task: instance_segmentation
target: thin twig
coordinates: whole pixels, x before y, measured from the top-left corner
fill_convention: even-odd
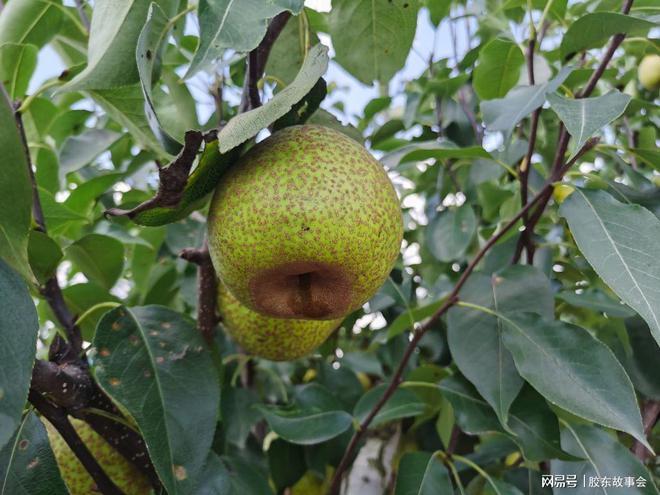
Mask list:
[[[614,35],[610,44],[598,67],[594,72],[583,89],[574,95],[576,99],[586,98],[590,96],[605,71],[615,52],[625,38],[625,34],[620,33]],[[566,171],[570,166],[568,163],[564,166],[564,159],[568,146],[570,140],[570,136],[563,123],[560,123],[559,130],[559,135],[550,175],[550,179],[554,181],[561,179]],[[551,191],[541,203],[538,209],[538,214],[530,217],[525,229],[518,241],[513,259],[518,260],[524,246],[525,241],[532,238],[536,224],[540,218],[551,196]],[[633,4],[633,0],[626,0],[622,10],[622,14],[628,14]],[[531,260],[533,262],[533,252]],[[584,154],[582,150],[580,154]]]
[[[69,421],[65,410],[51,403],[46,399],[34,390],[30,390],[29,395],[29,400],[35,407],[55,428],[93,479],[96,485],[96,489],[104,495],[124,495],[124,492],[120,490],[104,471],[87,447]]]
[[[258,89],[257,85],[264,73],[268,57],[272,47],[281,32],[291,16],[290,12],[286,11],[279,14],[273,18],[268,27],[266,34],[258,46],[249,53],[248,58],[241,102],[239,108],[239,112],[244,112],[251,109],[256,108],[261,105]]]
[[[637,144],[635,134],[630,124],[628,117],[624,115],[623,119],[624,127],[626,131],[628,147],[632,149],[636,148]],[[631,165],[634,171],[638,169],[638,164],[636,156],[632,153],[630,153],[629,156]]]
[[[645,435],[647,438],[660,418],[660,401],[649,400],[642,406],[642,421]],[[651,457],[652,454],[639,440],[635,439],[631,448],[631,450],[636,457],[643,461]]]
[[[82,337],[81,332],[75,323],[75,319],[66,306],[56,275],[52,275],[40,289],[41,293],[49,304],[54,314],[64,329],[72,351],[68,358],[72,359],[80,353],[82,349]],[[47,228],[45,222],[44,215],[39,195],[31,157],[21,113],[17,109],[14,113],[16,125],[19,132],[25,155],[32,192],[32,211],[36,226],[36,230],[47,234]]]
[[[217,276],[213,267],[209,253],[206,238],[201,249],[197,249],[191,248],[185,249],[180,253],[180,257],[190,262],[195,263],[198,267],[198,294],[197,325],[200,332],[203,336],[209,345],[214,341],[215,329],[219,319],[216,312],[217,286]]]
[[[155,489],[160,489],[161,485],[153,467],[143,440],[138,433],[118,423],[105,418],[89,415],[83,412],[85,408],[92,407],[108,412],[112,415],[122,417],[121,413],[112,402],[101,390],[91,377],[88,364],[82,350],[82,334],[75,317],[68,308],[56,276],[51,276],[39,290],[59,323],[63,328],[67,337],[66,342],[57,334],[49,347],[49,361],[36,361],[32,376],[30,400],[41,412],[40,407],[47,407],[49,411],[60,410],[63,415],[70,414],[85,421],[149,478]],[[21,111],[15,110],[16,125],[24,147],[33,197],[32,209],[37,231],[47,233],[47,226],[45,222],[22,119]],[[56,405],[45,399],[44,395],[48,396]],[[6,92],[0,82],[0,91]],[[39,401],[40,406],[31,400]],[[86,467],[92,464],[87,461]],[[122,493],[109,491],[106,493]]]
[[[519,167],[521,206],[524,206],[528,200],[528,182],[530,171],[532,157],[535,149],[540,113],[542,108],[538,108],[532,113],[528,145],[527,151]],[[526,53],[528,77],[530,86],[535,85],[534,60],[534,53],[536,42],[536,32],[533,25],[530,20],[531,27],[530,32],[530,37]],[[529,234],[528,223],[528,215],[523,215],[523,224],[525,228],[521,235],[521,246],[524,246],[527,254],[527,261],[529,265],[533,262],[534,250],[534,242],[533,237]],[[517,263],[521,253],[517,252],[514,258],[514,263]]]
[[[534,198],[529,202],[497,232],[488,240],[469,264],[440,308],[423,324],[417,330],[413,331],[412,337],[386,390],[354,433],[334,474],[329,492],[332,495],[338,494],[343,475],[353,456],[354,451],[366,432],[373,419],[395,391],[402,380],[402,376],[417,345],[426,332],[433,327],[434,323],[440,318],[454,305],[458,302],[460,291],[478,264],[488,251],[500,240],[502,236],[512,229],[527,212],[543,199],[546,193],[552,191],[553,183],[548,181]]]

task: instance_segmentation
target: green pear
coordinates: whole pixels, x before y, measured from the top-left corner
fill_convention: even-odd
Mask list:
[[[305,356],[311,352],[326,340],[341,323],[341,319],[329,320],[308,320],[275,318],[263,315],[252,310],[243,305],[220,282],[218,293],[218,306],[222,319],[223,325],[235,341],[248,353],[256,356],[275,361],[289,361]]]
[[[248,151],[226,175],[216,189],[209,211],[208,231],[210,254],[219,276],[238,300],[253,310],[273,317],[330,320],[342,317],[359,308],[370,299],[387,278],[399,253],[403,232],[403,224],[398,197],[384,169],[363,146],[341,133],[323,126],[305,125],[289,127],[274,134]]]
[[[147,495],[152,493],[150,484],[147,478],[140,472],[86,423],[78,419],[70,418],[72,424],[83,442],[112,481],[127,495]],[[72,495],[91,495],[99,493],[95,482],[53,426],[48,422],[44,420],[48,434],[49,440],[63,479]]]
[[[644,57],[638,67],[638,78],[642,86],[648,90],[652,91],[658,89],[660,86],[660,55],[656,54],[652,54]]]

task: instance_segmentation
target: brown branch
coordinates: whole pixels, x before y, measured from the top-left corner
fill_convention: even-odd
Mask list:
[[[67,428],[72,428],[65,415],[69,414],[84,420],[150,479],[155,489],[159,489],[161,485],[153,467],[143,440],[137,432],[120,423],[105,417],[86,413],[84,409],[91,408],[99,409],[117,417],[124,418],[122,414],[92,379],[87,361],[82,352],[82,337],[80,329],[76,324],[75,317],[68,308],[56,276],[52,276],[38,289],[67,335],[67,341],[56,335],[49,349],[49,361],[37,360],[33,369],[30,398],[30,402],[47,417],[52,416],[55,426],[60,425],[69,436],[70,440],[75,442]],[[21,113],[15,110],[15,118],[26,156],[33,197],[32,208],[37,230],[46,233],[47,229],[41,204],[22,119]],[[95,469],[96,462],[93,458],[82,463],[88,469]],[[109,487],[104,493],[122,493]],[[5,90],[0,82],[0,92]],[[54,402],[47,401],[46,396]],[[80,454],[85,455],[81,449]]]
[[[58,364],[48,361],[37,360],[33,369],[31,385],[32,391],[37,395],[37,399],[42,398],[65,413],[84,421],[148,478],[156,490],[161,489],[161,484],[149,457],[146,446],[139,433],[113,417],[124,419],[123,415],[92,379],[87,364],[81,360],[77,363],[64,363]],[[106,414],[100,414],[93,412],[100,410]]]
[[[31,389],[29,393],[29,400],[35,407],[55,428],[93,479],[96,484],[96,488],[104,495],[124,495],[124,492],[120,490],[104,471],[87,447],[81,439],[75,429],[69,421],[65,410],[51,403],[37,392]]]
[[[660,418],[660,401],[649,400],[642,406],[642,421],[644,429],[644,435],[648,438],[651,432]],[[642,461],[644,461],[651,457],[652,454],[639,440],[635,439],[631,448],[634,455]]]
[[[613,36],[612,40],[597,69],[591,76],[584,88],[575,95],[576,99],[586,98],[590,96],[605,71],[615,52],[626,36],[623,32]],[[571,165],[568,163],[564,165],[564,159],[568,146],[570,140],[570,136],[562,122],[559,129],[559,135],[550,175],[550,180],[555,181],[560,180]],[[526,225],[524,230],[518,240],[513,259],[516,263],[528,239],[531,241],[533,237],[535,227],[543,212],[551,196],[551,191],[539,207],[534,222],[531,217]],[[633,0],[626,0],[622,10],[622,14],[628,14],[632,6]],[[527,255],[528,263],[533,262],[533,247],[531,253],[528,251]],[[577,155],[580,156],[585,153],[586,143],[585,146]]]
[[[55,316],[62,326],[66,334],[70,347],[69,352],[65,352],[61,355],[66,355],[67,359],[74,359],[82,351],[82,335],[66,305],[56,277],[55,274],[46,281],[44,286],[39,289],[51,308]],[[25,155],[32,192],[32,212],[36,226],[36,230],[47,234],[47,228],[35,178],[32,161],[21,114],[16,107],[14,114],[17,129],[19,133]],[[0,86],[0,90],[5,92],[4,87]]]
[[[378,402],[374,405],[369,414],[363,421],[353,435],[334,474],[329,491],[330,495],[338,495],[343,475],[353,457],[354,451],[366,432],[373,419],[395,391],[402,380],[403,373],[418,343],[428,330],[432,328],[435,322],[440,318],[454,305],[458,302],[460,291],[478,264],[488,251],[501,239],[503,235],[510,231],[527,212],[543,199],[548,192],[551,194],[553,186],[552,182],[547,182],[532,200],[528,203],[496,233],[485,243],[469,264],[440,308],[423,324],[417,330],[413,331],[412,338],[388,386]]]
[[[279,14],[272,19],[268,27],[266,34],[258,46],[249,53],[244,81],[242,97],[239,109],[240,113],[256,108],[261,105],[261,100],[259,94],[257,85],[264,73],[269,54],[273,45],[291,16],[290,12],[286,11]]]
[[[538,108],[532,113],[531,122],[527,152],[520,164],[519,169],[520,192],[521,198],[521,207],[527,203],[528,199],[528,184],[532,158],[536,144],[539,119],[542,108]],[[534,60],[534,53],[536,42],[536,32],[532,25],[531,32],[526,54],[528,78],[530,86],[535,85]],[[521,246],[524,246],[527,256],[527,261],[529,265],[533,262],[534,250],[534,241],[528,228],[528,215],[523,215],[523,224],[526,228],[521,234]],[[516,252],[513,263],[517,263],[521,253]]]
[[[103,213],[107,216],[125,216],[133,218],[140,213],[157,207],[172,208],[178,206],[183,196],[190,172],[198,151],[205,136],[200,131],[190,130],[185,133],[184,145],[178,156],[166,167],[159,167],[159,187],[155,196],[130,210],[115,208],[108,209]]]
[[[200,332],[208,344],[212,343],[214,339],[215,331],[216,326],[219,320],[216,310],[217,288],[217,276],[211,261],[206,239],[201,249],[197,249],[191,248],[185,249],[180,253],[180,257],[198,265],[198,294],[197,325]]]

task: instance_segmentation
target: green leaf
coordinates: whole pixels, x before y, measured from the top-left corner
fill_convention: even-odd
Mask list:
[[[120,241],[112,237],[98,234],[88,234],[69,246],[65,250],[66,255],[85,275],[91,281],[109,290],[113,287],[123,270],[124,264],[124,246]]]
[[[427,245],[431,253],[440,261],[447,262],[458,259],[465,253],[476,233],[477,227],[477,218],[470,204],[467,203],[455,209],[448,209],[437,214],[427,227]]]
[[[581,149],[588,139],[601,129],[622,115],[631,99],[630,96],[617,91],[613,91],[604,95],[592,98],[572,99],[567,99],[555,94],[548,94],[548,100],[552,108],[562,121],[571,135],[576,141],[573,148],[572,158]]]
[[[574,457],[562,451],[560,444],[560,434],[557,417],[547,404],[541,395],[528,385],[525,385],[512,405],[509,416],[509,427],[515,435],[514,441],[520,445],[524,456],[528,461],[539,462],[551,458],[557,458],[574,460]]]
[[[597,290],[590,290],[582,292],[571,292],[567,291],[561,292],[556,295],[557,298],[573,306],[589,309],[594,311],[601,312],[613,317],[625,318],[634,316],[634,312],[624,304],[619,301],[614,300],[601,291]]]
[[[36,67],[38,51],[36,45],[11,43],[0,44],[0,80],[4,85],[12,100],[18,100],[23,98],[27,91],[30,79]]]
[[[567,220],[572,234],[579,248],[596,272],[625,303],[636,311],[646,320],[656,341],[660,344],[660,260],[660,219],[641,206],[621,204],[604,191],[594,191],[578,189],[561,204],[560,212]]]
[[[65,302],[73,314],[81,316],[86,313],[85,319],[80,324],[84,340],[92,341],[97,324],[99,320],[108,310],[112,303],[118,303],[119,299],[109,293],[109,291],[93,283],[86,282],[70,285],[62,289]]]
[[[213,60],[220,57],[226,49],[232,49],[238,52],[248,52],[256,48],[266,33],[269,19],[284,11],[288,11],[294,14],[300,13],[303,7],[303,0],[201,0],[199,6],[200,44],[188,70],[186,78],[191,76],[200,70],[210,65]]]
[[[483,398],[478,393],[472,384],[463,377],[457,374],[440,381],[439,387],[443,394],[451,403],[457,423],[464,432],[473,435],[492,432],[504,433],[502,426],[493,410]]]
[[[48,42],[58,31],[63,19],[60,0],[20,0],[9,3],[2,2],[6,4],[0,15],[0,45],[7,42],[22,44],[32,44],[40,48]]]
[[[424,0],[424,5],[428,8],[430,15],[431,20],[434,25],[438,26],[443,19],[449,15],[451,6],[451,0]]]
[[[561,42],[560,51],[563,60],[579,51],[603,46],[610,37],[618,33],[629,35],[644,34],[656,25],[646,20],[614,12],[598,12],[587,14],[571,23]]]
[[[576,456],[587,460],[580,462],[569,462],[553,460],[551,464],[551,473],[555,475],[578,474],[578,487],[570,491],[576,495],[586,495],[596,493],[623,493],[635,495],[655,495],[659,493],[652,476],[639,460],[614,436],[596,427],[588,425],[570,425],[566,423],[561,435],[562,448]],[[616,476],[621,478],[632,477],[633,481],[640,477],[646,479],[646,487],[628,486],[624,484],[622,488],[593,488],[582,486],[582,479],[597,478],[601,479],[606,476],[611,478]]]
[[[290,411],[270,409],[262,406],[259,409],[273,431],[286,440],[295,444],[308,445],[318,444],[335,437],[347,430],[352,423],[352,416],[344,411]]]
[[[431,316],[446,302],[442,299],[432,303],[403,312],[388,326],[387,333],[387,340],[391,339],[409,329],[412,328],[414,323],[422,320]]]
[[[493,408],[504,426],[508,423],[507,418],[509,408],[520,390],[523,382],[516,369],[511,355],[503,343],[503,321],[495,316],[469,307],[454,307],[449,311],[447,336],[452,356],[462,374],[474,384],[479,392]],[[507,315],[522,311],[534,311],[548,318],[553,317],[553,297],[548,279],[536,269],[528,266],[514,265],[491,277],[477,273],[470,278],[461,292],[461,300],[491,309],[497,313]]]
[[[306,467],[303,447],[285,441],[281,439],[277,439],[270,444],[268,451],[268,459],[269,471],[275,485],[278,490],[283,490],[294,485],[305,473]]]
[[[395,391],[372,420],[370,427],[374,427],[384,423],[407,417],[416,416],[425,412],[425,404],[415,393],[409,390],[398,387]],[[372,409],[375,404],[381,399],[387,387],[387,384],[380,384],[370,390],[362,396],[356,405],[353,412],[354,417],[361,423],[365,419]]]
[[[7,264],[0,260],[0,343],[0,360],[3,364],[0,368],[0,422],[0,448],[5,446],[19,425],[30,385],[39,327],[35,306],[24,282]]]
[[[136,60],[141,87],[145,98],[145,104],[144,108],[150,128],[168,153],[175,155],[181,150],[182,144],[168,133],[163,127],[156,112],[152,95],[153,79],[154,71],[159,72],[163,53],[167,39],[172,27],[168,17],[156,3],[152,3],[149,8],[147,19],[143,26],[137,41],[136,54]]]
[[[452,495],[454,492],[447,468],[442,463],[434,454],[426,452],[410,452],[403,455],[400,461],[394,495]]]
[[[195,495],[272,495],[271,482],[267,479],[262,463],[255,462],[255,457],[220,456],[211,450],[202,474],[196,487]],[[286,463],[286,457],[279,462]]]
[[[656,170],[660,172],[660,151],[656,149],[635,148],[628,151],[636,156],[643,161],[647,163]]]
[[[418,5],[418,0],[335,0],[332,4],[332,9],[329,16],[329,33],[332,38],[336,61],[361,82],[370,85],[375,81],[387,82],[403,67],[411,49],[416,30]]]
[[[211,446],[219,408],[219,384],[215,368],[198,331],[190,320],[167,308],[154,306],[128,308],[121,307],[108,312],[99,323],[93,343],[97,351],[96,364],[94,371],[100,385],[111,397],[125,408],[135,420],[145,440],[155,467],[168,493],[172,495],[195,493],[195,485],[201,474]]]
[[[518,82],[520,75],[520,69],[524,62],[524,56],[519,46],[512,40],[500,38],[495,38],[482,47],[479,53],[478,63],[473,73],[473,87],[479,98],[485,100],[504,97]]]
[[[492,479],[484,485],[483,495],[524,495],[519,489],[512,485],[497,479]]]
[[[59,154],[60,172],[62,177],[69,173],[76,171],[86,165],[103,152],[121,137],[119,133],[105,129],[91,129],[81,134],[69,137],[64,142]]]
[[[79,213],[70,209],[63,204],[56,201],[53,194],[38,186],[38,193],[44,216],[46,225],[48,226],[49,235],[56,237],[72,225],[76,224],[80,225],[80,223],[86,221],[86,217]]]
[[[518,314],[504,320],[504,343],[512,354],[517,368],[521,375],[549,401],[578,416],[628,433],[647,446],[635,394],[629,378],[609,348],[583,328],[560,321],[547,321],[534,314]]]
[[[655,342],[649,330],[648,325],[639,317],[635,317],[627,320],[625,325],[627,330],[631,351],[630,355],[626,354],[623,359],[624,365],[637,390],[641,392],[646,396],[654,400],[660,400],[660,375],[657,371],[657,363],[660,362],[660,349]]]
[[[62,251],[57,243],[46,234],[40,231],[34,230],[30,232],[28,247],[28,256],[31,269],[39,283],[43,284],[53,275],[63,255]]]
[[[26,279],[32,281],[33,277],[28,261],[28,238],[31,222],[32,193],[28,171],[28,164],[26,154],[16,124],[12,105],[6,93],[0,85],[0,149],[3,157],[2,174],[0,174],[0,211],[13,213],[0,215],[0,258],[6,261]]]
[[[245,448],[246,441],[252,428],[263,416],[258,409],[252,406],[258,404],[259,398],[255,392],[249,389],[241,388],[227,387],[222,390],[220,403],[223,428],[227,440],[240,448]]]
[[[138,70],[133,56],[140,32],[144,26],[151,0],[97,0],[94,5],[94,12],[92,17],[87,55],[87,65],[85,69],[59,90],[61,91],[98,90],[128,86],[139,82]],[[174,15],[179,2],[175,0],[156,0],[155,2],[169,15]]]
[[[426,160],[432,158],[438,160],[452,159],[491,158],[491,155],[480,146],[463,147],[459,147],[451,141],[431,141],[419,143],[412,143],[385,155],[379,160],[388,168],[394,168],[401,163]]]
[[[65,495],[69,493],[62,479],[54,456],[50,446],[46,430],[34,411],[30,411],[23,418],[12,438],[0,451],[0,495]]]
[[[304,13],[298,16],[289,20],[274,44],[269,55],[265,71],[266,75],[277,79],[278,89],[281,89],[279,82],[280,81],[287,85],[291,83],[303,64],[306,54],[307,48],[305,45],[306,35],[309,35],[309,44],[314,45],[319,42],[317,34],[309,31]]]
[[[505,98],[483,101],[480,105],[484,122],[489,131],[502,131],[507,138],[517,123],[535,110],[543,105],[546,99],[546,95],[555,91],[564,81],[572,71],[572,67],[568,66],[562,68],[554,78],[544,84],[531,86],[521,86],[509,92]]]
[[[313,47],[308,54],[303,66],[292,83],[281,91],[270,100],[262,106],[234,117],[227,124],[218,134],[219,152],[223,154],[235,148],[256,135],[260,131],[270,125],[289,111],[293,105],[306,96],[325,72],[328,64],[328,49],[324,45],[318,44]]]
[[[64,205],[71,210],[84,213],[92,206],[97,198],[107,191],[126,174],[121,173],[110,173],[97,176],[85,181],[70,193],[69,197],[65,200]]]
[[[126,128],[138,144],[154,151],[166,159],[170,156],[163,151],[159,142],[152,132],[144,112],[145,101],[140,85],[136,84],[128,86],[110,89],[89,91],[90,96],[101,106],[110,117],[122,126]]]

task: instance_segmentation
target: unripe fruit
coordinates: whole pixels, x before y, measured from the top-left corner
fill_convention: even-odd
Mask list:
[[[309,320],[272,318],[258,313],[242,305],[223,285],[219,283],[218,298],[218,308],[222,318],[223,325],[235,341],[247,352],[256,356],[275,361],[285,361],[297,359],[308,354],[325,341],[328,337],[341,323],[341,319],[329,320]]]
[[[402,219],[397,195],[384,169],[363,146],[341,133],[321,126],[306,125],[286,128],[255,146],[227,173],[217,188],[209,212],[209,250],[219,276],[238,300],[255,311],[274,317],[329,320],[344,316],[363,305],[385,281],[399,253],[403,230]]]
[[[652,91],[658,89],[660,86],[660,55],[656,54],[652,54],[644,57],[638,67],[638,78],[642,86],[648,90]]]
[[[73,418],[69,418],[72,424],[83,442],[112,481],[127,495],[148,495],[152,493],[149,481],[126,459],[120,454],[85,422]],[[95,482],[68,446],[64,440],[49,422],[44,421],[48,434],[49,440],[63,479],[72,495],[92,495],[98,493]]]

